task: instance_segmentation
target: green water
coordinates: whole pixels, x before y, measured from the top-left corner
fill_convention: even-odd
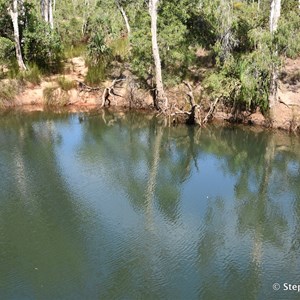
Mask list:
[[[284,290],[284,283],[300,284],[300,139],[284,133],[262,132],[240,128],[210,127],[201,129],[190,127],[162,127],[153,118],[135,114],[101,114],[81,115],[75,114],[19,113],[15,112],[0,115],[0,299],[210,299],[300,299],[300,292]],[[275,282],[281,285],[280,291],[274,291],[272,287]]]

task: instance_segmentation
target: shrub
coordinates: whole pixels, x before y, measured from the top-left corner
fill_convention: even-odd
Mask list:
[[[85,82],[89,85],[94,86],[99,85],[106,77],[106,64],[104,61],[103,63],[99,62],[96,64],[92,64],[88,63],[88,70],[87,74],[85,78]]]
[[[123,60],[127,57],[129,53],[130,47],[129,39],[126,37],[122,38],[118,38],[112,41],[109,46],[112,52],[113,57],[117,58],[115,59]]]
[[[68,103],[69,99],[67,92],[59,88],[55,87],[46,87],[43,91],[44,104],[48,106],[64,106]]]
[[[103,60],[103,57],[109,55],[110,53],[110,51],[105,42],[104,36],[102,34],[98,33],[97,33],[93,35],[89,42],[87,49],[87,53],[90,60],[91,61],[96,64]]]
[[[15,55],[14,50],[14,44],[11,40],[4,37],[0,37],[0,64],[9,62],[13,59]]]
[[[76,87],[76,85],[74,81],[71,81],[67,79],[63,76],[59,77],[58,76],[57,82],[60,88],[65,91],[68,91]]]
[[[85,54],[86,50],[86,45],[84,44],[78,44],[74,45],[66,45],[64,48],[64,57],[68,59],[69,58],[71,58],[81,56]]]
[[[41,77],[42,73],[38,66],[35,64],[31,64],[28,69],[28,70],[20,72],[16,75],[16,78],[20,80],[25,81],[31,82],[31,83],[36,85],[40,83],[41,81]]]
[[[300,53],[300,17],[298,11],[289,11],[286,16],[281,17],[279,21],[278,31],[277,31],[275,39],[278,45],[278,48],[280,53],[292,58],[296,58]]]
[[[30,26],[27,27],[24,33],[25,41],[24,50],[25,58],[28,62],[36,64],[42,71],[53,73],[60,72],[62,69],[63,48],[58,34],[50,29],[49,25],[43,22],[36,20],[30,21]]]
[[[5,81],[0,82],[0,107],[2,107],[7,103],[13,103],[15,99],[15,97],[19,91],[20,87],[17,81],[15,80],[10,80],[3,82]]]

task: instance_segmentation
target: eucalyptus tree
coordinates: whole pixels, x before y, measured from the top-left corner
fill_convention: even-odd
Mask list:
[[[273,36],[275,34],[278,28],[278,22],[280,17],[281,11],[281,0],[272,0],[271,4],[270,15],[270,32]],[[270,91],[269,104],[269,108],[271,108],[276,104],[277,98],[277,88],[278,74],[278,70],[274,63],[272,65],[271,82]],[[275,48],[274,55],[277,56],[278,54],[277,47],[275,44],[276,50]]]
[[[165,94],[164,89],[162,77],[162,72],[160,55],[159,48],[157,40],[157,21],[158,15],[157,11],[159,2],[159,0],[149,0],[149,12],[151,19],[151,25],[152,47],[152,51],[155,67],[155,77],[156,89],[155,104],[158,109],[160,108],[160,102],[162,102],[165,109],[168,107],[168,101]]]
[[[18,4],[20,5],[23,6],[23,0],[20,0],[19,3],[18,2],[18,0],[13,0],[10,4],[8,8],[9,15],[10,15],[13,26],[16,55],[17,60],[18,64],[20,70],[26,70],[26,67],[24,63],[21,48],[20,38],[19,27],[19,17]]]

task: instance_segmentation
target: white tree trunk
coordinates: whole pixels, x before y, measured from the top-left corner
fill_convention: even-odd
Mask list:
[[[53,14],[53,5],[52,0],[42,0],[40,1],[41,9],[41,14],[44,21],[50,25],[51,29],[55,28],[54,27]]]
[[[274,32],[276,32],[278,26],[278,22],[280,17],[281,11],[281,0],[272,0],[271,4],[270,19],[270,31],[273,35]]]
[[[158,44],[157,39],[157,8],[159,0],[149,0],[149,12],[151,19],[151,23],[152,45],[152,49],[155,66],[155,68],[156,90],[157,94],[155,98],[156,102],[155,104],[157,108],[161,108],[160,107],[159,103],[162,101],[164,103],[165,109],[168,107],[168,101],[165,95],[164,91],[162,78],[161,63]]]
[[[41,0],[41,14],[43,19],[47,24],[49,21],[48,5],[48,3],[49,5],[48,0]]]
[[[49,16],[49,21],[50,27],[53,31],[54,27],[53,12],[53,5],[52,0],[49,0],[48,6]]]
[[[18,2],[17,0],[13,0],[13,6],[9,8],[9,12],[13,25],[14,33],[14,37],[16,52],[16,56],[19,68],[21,69],[19,70],[26,70],[26,67],[23,60],[20,43],[19,29],[18,22]]]
[[[281,0],[272,0],[271,4],[270,17],[270,32],[272,35],[277,31],[279,18],[280,18],[281,10]],[[277,93],[278,85],[277,87],[278,77],[278,70],[274,63],[273,63],[272,67],[271,76],[270,92],[269,101],[269,108],[271,108],[275,106],[277,101]],[[274,56],[278,56],[277,50],[274,51]]]
[[[125,11],[124,12],[124,8],[120,5],[119,0],[116,0],[116,4],[121,13],[124,20],[128,35],[130,37],[131,30],[128,18]]]

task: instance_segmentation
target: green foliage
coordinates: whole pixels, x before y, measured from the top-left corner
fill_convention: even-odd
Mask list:
[[[195,18],[195,9],[197,2],[184,0],[179,2],[170,0],[168,1],[162,1],[158,11],[158,41],[163,72],[163,76],[167,85],[172,85],[178,83],[188,76],[189,68],[195,60],[195,56],[193,34],[189,29],[195,24],[193,18]],[[135,15],[133,22],[133,32],[131,40],[132,44],[132,55],[131,62],[134,73],[145,80],[153,75],[153,63],[150,24],[150,18],[147,5],[144,3],[140,13]]]
[[[122,61],[126,59],[129,55],[130,47],[130,43],[128,38],[126,37],[122,37],[111,41],[109,46],[111,50],[112,56],[116,59]]]
[[[14,50],[15,49],[14,44],[12,41],[7,38],[3,37],[0,36],[0,64],[3,63],[7,63],[11,62],[15,55]]]
[[[57,78],[57,82],[60,88],[65,91],[68,91],[74,88],[76,88],[76,83],[73,81],[67,79],[63,76]]]
[[[27,70],[26,71],[18,72],[18,74],[14,77],[21,81],[27,81],[31,83],[36,85],[40,83],[41,81],[42,72],[36,64],[31,64]]]
[[[71,44],[67,44],[64,48],[64,55],[63,55],[65,59],[73,58],[75,57],[84,56],[86,52],[86,46],[84,43],[81,43],[73,45]]]
[[[62,70],[62,64],[63,48],[58,34],[50,29],[49,25],[33,17],[29,20],[29,24],[24,33],[25,42],[24,51],[26,61],[31,63],[35,63],[38,67],[46,72],[54,73]]]
[[[198,80],[205,78],[204,83],[207,95],[213,99],[220,97],[227,103],[253,109],[258,106],[265,110],[268,106],[271,73],[273,69],[280,67],[280,56],[297,57],[300,52],[300,19],[298,2],[289,0],[282,1],[282,10],[277,32],[272,36],[269,32],[270,1],[251,1],[241,0],[237,1],[211,0],[160,0],[158,8],[158,41],[163,75],[164,85],[171,86],[187,78]],[[19,12],[19,25],[22,51],[28,71],[20,73],[15,60],[12,23],[7,10],[9,1],[0,0],[0,64],[9,67],[9,76],[36,83],[40,80],[41,73],[61,72],[64,58],[87,55],[88,72],[85,81],[90,85],[98,85],[115,71],[114,66],[124,69],[130,69],[144,84],[153,85],[154,67],[152,52],[150,21],[148,1],[140,0],[118,0],[128,18],[131,29],[129,37],[123,17],[115,0],[57,1],[54,18],[55,30],[51,30],[41,17],[39,0],[24,1],[25,9]],[[72,83],[62,77],[58,79],[59,88],[65,92],[72,88]],[[200,47],[204,49],[210,54],[212,65],[207,64],[204,57],[194,55]],[[51,95],[59,92],[49,89],[45,96],[52,104]]]
[[[13,37],[13,29],[11,20],[7,9],[8,9],[9,1],[4,0],[0,0],[0,36],[3,37],[9,38],[9,39]]]
[[[300,52],[300,16],[299,11],[290,11],[283,15],[279,23],[278,30],[276,34],[275,40],[278,47],[280,53],[292,58],[296,58]]]
[[[268,104],[271,70],[272,63],[280,64],[280,61],[274,60],[270,52],[257,50],[252,52],[241,55],[230,56],[223,65],[220,66],[207,76],[204,81],[204,87],[208,96],[212,99],[220,98],[228,104],[254,110],[258,105],[264,112],[268,109]]]
[[[104,62],[97,62],[99,63],[95,64],[88,63],[88,70],[87,74],[85,78],[85,82],[89,85],[93,86],[97,86],[103,81],[106,79],[106,63]]]
[[[108,46],[106,45],[104,36],[99,32],[96,32],[92,37],[89,43],[87,48],[87,52],[88,56],[92,62],[96,64],[100,62],[99,61],[103,59],[104,56],[108,56],[110,53]]]

